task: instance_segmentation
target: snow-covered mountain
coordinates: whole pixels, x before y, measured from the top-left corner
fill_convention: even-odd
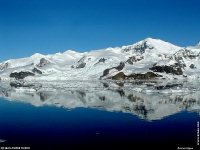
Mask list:
[[[80,53],[75,51],[69,50],[63,53],[58,53],[50,55],[35,54],[30,57],[25,58],[8,60],[0,63],[0,76],[1,80],[17,80],[22,79],[27,81],[32,80],[85,80],[108,79],[114,79],[118,80],[127,79],[138,79],[165,78],[186,78],[190,79],[199,78],[200,74],[200,48],[199,44],[193,47],[180,47],[158,39],[147,38],[132,45],[112,48],[109,48]]]

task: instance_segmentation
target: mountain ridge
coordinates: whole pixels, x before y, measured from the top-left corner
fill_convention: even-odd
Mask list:
[[[32,79],[39,80],[47,80],[47,75],[49,80],[60,80],[83,79],[114,79],[134,79],[136,74],[138,79],[150,79],[149,74],[146,76],[148,72],[154,73],[153,77],[174,78],[183,78],[181,77],[199,78],[198,74],[200,73],[199,59],[200,49],[199,47],[180,47],[164,41],[159,39],[147,38],[131,45],[116,47],[110,47],[105,49],[95,50],[87,52],[78,52],[71,50],[66,51],[62,53],[51,54],[45,55],[37,53],[29,57],[17,59],[11,59],[0,63],[0,76],[1,80],[19,79],[32,80]],[[120,72],[122,76],[117,76]],[[21,74],[26,74],[25,76]]]

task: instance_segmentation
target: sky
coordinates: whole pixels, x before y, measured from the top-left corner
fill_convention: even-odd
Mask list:
[[[156,38],[164,40],[180,46],[195,45],[200,39],[200,0],[0,0],[0,61],[4,61],[4,60],[29,56],[35,53],[50,54],[58,52],[63,52],[69,49],[75,50],[81,52],[91,50],[132,44],[148,37]]]

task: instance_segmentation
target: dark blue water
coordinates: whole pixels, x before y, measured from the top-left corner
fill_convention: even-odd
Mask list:
[[[96,149],[101,147],[106,148],[110,147],[115,148],[119,147],[124,148],[132,147],[133,150],[136,146],[141,148],[147,146],[160,149],[167,146],[173,149],[177,149],[178,146],[183,147],[194,147],[195,149],[197,138],[197,121],[199,121],[199,115],[194,112],[181,112],[156,121],[147,121],[130,114],[117,112],[108,112],[103,110],[84,108],[78,108],[70,110],[62,108],[44,106],[42,107],[37,107],[27,104],[0,99],[0,139],[3,139],[7,141],[0,144],[0,146],[28,146],[32,149],[74,149],[78,147],[85,148],[91,148]]]

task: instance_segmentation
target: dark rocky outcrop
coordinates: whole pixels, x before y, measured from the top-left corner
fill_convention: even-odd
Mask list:
[[[124,80],[126,76],[123,72],[120,72],[118,73],[114,76],[111,78],[114,80]]]
[[[149,45],[147,41],[143,41],[142,43],[137,43],[139,44],[132,46],[133,45],[129,46],[125,46],[127,47],[123,48],[123,51],[128,52],[132,50],[138,52],[142,53],[141,54],[145,52],[146,49],[153,49],[154,47],[150,45]]]
[[[99,78],[101,79],[103,77],[107,76],[109,74],[110,70],[115,69],[119,71],[120,71],[125,67],[125,63],[124,62],[120,62],[120,64],[116,67],[109,68],[104,70],[103,73],[103,75]]]
[[[116,80],[132,79],[144,80],[149,79],[155,78],[158,77],[163,77],[160,75],[156,74],[153,72],[148,72],[143,74],[141,73],[134,73],[130,75],[128,75],[128,76],[123,73],[125,72],[120,72],[115,75],[111,77],[111,79]],[[99,78],[101,79],[103,77],[107,76],[109,73],[111,69],[115,69],[119,71],[120,71],[124,68],[125,64],[126,63],[122,62],[119,65],[119,66],[108,69],[106,69],[103,71],[103,75]]]
[[[195,69],[196,68],[194,64],[192,64],[189,66],[191,69]]]
[[[152,72],[146,72],[148,73],[140,74],[142,73],[132,74],[126,77],[126,79],[136,79],[143,80],[150,79],[158,77],[163,77],[160,75],[156,74]]]
[[[86,58],[86,56],[84,56],[78,60],[78,64],[79,63],[85,62],[84,61]]]
[[[42,59],[41,57],[40,62],[37,66],[39,67],[43,67],[50,63],[47,59],[43,58]]]
[[[33,69],[32,70],[33,73],[42,74],[42,71],[38,70],[40,69],[35,68]]]
[[[181,68],[185,68],[186,66],[185,61],[184,63],[184,59],[192,59],[190,60],[198,58],[200,55],[200,53],[196,53],[192,51],[187,49],[187,48],[183,49],[182,49],[175,53],[173,57],[170,59],[175,59],[179,64],[181,67]]]
[[[137,58],[134,56],[133,56],[129,58],[126,62],[132,65],[136,62],[140,61],[145,58],[142,56],[138,58]]]
[[[76,69],[84,68],[86,65],[86,63],[84,62],[86,58],[86,56],[84,56],[77,62]]]
[[[100,58],[98,62],[93,65],[96,65],[100,63],[105,63],[106,59],[104,58]]]
[[[116,67],[113,68],[118,69],[116,70],[120,71],[125,67],[125,63],[124,62],[120,62],[120,64]]]
[[[106,69],[103,71],[103,75],[101,77],[107,76],[109,74],[109,70],[111,69]]]
[[[98,60],[99,63],[102,62],[104,63],[106,60],[105,58],[100,58],[99,62]]]
[[[106,88],[110,87],[109,86],[109,84],[107,83],[103,83],[103,87]]]
[[[173,64],[175,65],[166,66],[168,65],[160,66],[154,66],[150,68],[149,69],[155,72],[161,72],[162,74],[162,72],[174,74],[172,75],[182,75],[183,73],[182,69],[181,68],[178,64]]]
[[[187,60],[187,58],[191,59],[195,59],[200,56],[200,53],[196,53],[192,51],[185,48],[186,49],[182,49],[177,52],[174,54],[175,58],[176,61],[177,58],[181,59],[186,58]]]
[[[26,71],[28,72],[22,71],[20,72],[14,72],[10,74],[11,79],[12,78],[19,79],[23,79],[28,76],[34,76],[35,74],[31,72]]]
[[[86,65],[86,63],[84,62],[81,63],[76,66],[77,69],[82,68],[84,68]]]
[[[135,50],[140,52],[144,53],[146,49],[152,49],[154,48],[150,45],[149,45],[147,41],[145,41],[141,44],[137,44],[139,45],[135,46]]]

